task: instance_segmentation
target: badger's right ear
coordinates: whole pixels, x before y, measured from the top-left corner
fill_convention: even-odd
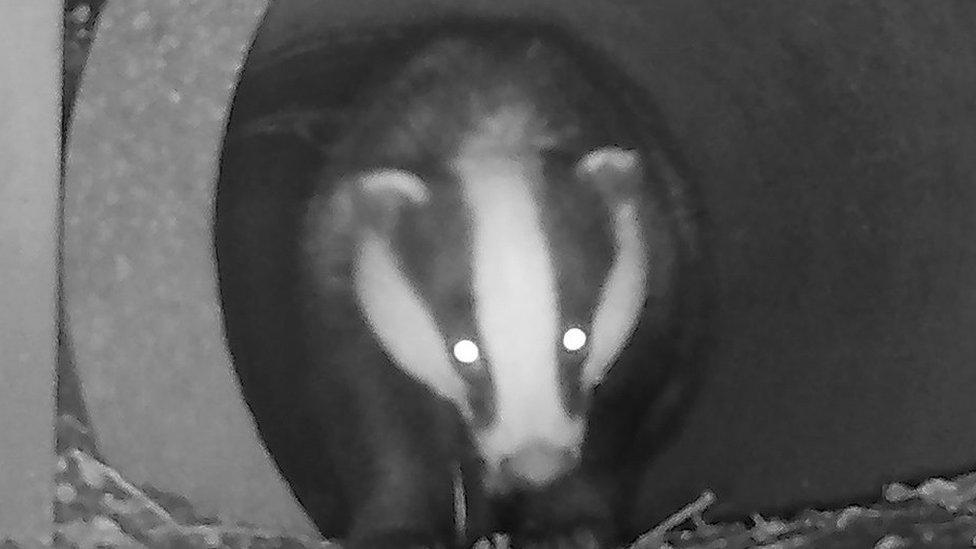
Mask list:
[[[642,181],[644,173],[639,153],[635,150],[611,146],[606,146],[590,151],[579,160],[575,168],[576,176],[591,184],[601,192],[611,207],[615,207],[634,198]]]
[[[424,205],[429,201],[429,192],[426,184],[419,176],[403,170],[395,169],[377,169],[348,176],[341,184],[341,188],[335,197],[337,214],[350,220],[356,226],[369,228],[381,235],[387,235],[395,225],[404,207]]]

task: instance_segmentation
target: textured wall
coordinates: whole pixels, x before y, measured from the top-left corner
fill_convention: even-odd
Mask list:
[[[50,535],[53,462],[53,383],[55,348],[56,236],[59,133],[60,3],[31,0],[12,0],[0,4],[0,15],[5,29],[0,34],[0,282],[0,419],[0,515],[0,539],[10,536],[30,547]]]
[[[227,106],[244,51],[263,10],[264,1],[205,1],[189,2],[132,1],[111,3],[103,13],[78,98],[67,153],[65,224],[65,278],[66,306],[77,366],[101,453],[130,480],[185,495],[203,512],[285,528],[296,534],[312,531],[257,440],[250,417],[241,401],[223,341],[212,253],[211,220],[214,176]]]

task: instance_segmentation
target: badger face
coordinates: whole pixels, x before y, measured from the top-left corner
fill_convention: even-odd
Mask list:
[[[344,208],[359,212],[352,265],[353,287],[362,315],[394,364],[456,406],[468,424],[486,466],[485,487],[492,494],[545,486],[570,471],[577,461],[584,436],[588,395],[611,365],[634,330],[655,277],[666,276],[672,260],[665,247],[655,246],[647,234],[656,214],[652,205],[639,197],[642,175],[638,153],[613,147],[597,148],[561,168],[525,146],[508,146],[489,130],[464,142],[457,155],[436,172],[422,175],[398,169],[368,170],[349,179],[338,196]]]

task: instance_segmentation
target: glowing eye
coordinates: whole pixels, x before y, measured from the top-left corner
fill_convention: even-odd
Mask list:
[[[565,332],[563,338],[563,346],[569,351],[576,351],[582,348],[586,343],[587,337],[585,332],[578,328],[571,328]]]
[[[454,345],[453,350],[454,357],[459,361],[463,363],[469,364],[474,362],[478,359],[480,355],[478,347],[475,343],[469,340],[460,340]]]

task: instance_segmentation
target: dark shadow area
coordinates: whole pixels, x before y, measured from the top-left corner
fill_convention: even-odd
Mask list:
[[[94,439],[88,431],[89,419],[75,367],[72,347],[63,305],[63,291],[62,246],[63,238],[59,238],[58,250],[59,257],[58,296],[58,342],[56,376],[56,451],[60,454],[70,448],[80,448],[97,455],[94,445]],[[69,0],[64,3],[61,126],[61,166],[63,174],[65,153],[75,101],[96,28],[99,15],[107,0]],[[63,234],[63,211],[64,183],[62,175],[59,197],[59,232]]]

